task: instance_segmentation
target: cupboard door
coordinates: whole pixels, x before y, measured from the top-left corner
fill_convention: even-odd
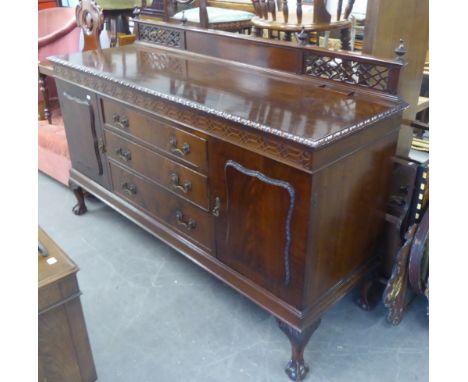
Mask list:
[[[104,144],[99,119],[97,104],[97,98],[95,94],[87,90],[67,83],[62,81],[57,81],[57,86],[62,114],[68,143],[71,162],[73,168],[83,174],[107,188],[109,188],[108,173],[103,154],[104,150]]]
[[[304,276],[304,266],[308,210],[308,192],[310,185],[306,174],[252,152],[212,139],[210,143],[210,178],[212,186],[212,203],[215,216],[216,255],[219,260],[261,286],[296,306],[300,306]]]

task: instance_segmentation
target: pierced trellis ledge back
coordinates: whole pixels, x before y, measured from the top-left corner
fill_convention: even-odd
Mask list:
[[[400,71],[405,65],[404,55],[407,53],[402,39],[395,51],[396,56],[394,60],[387,60],[345,51],[334,51],[312,46],[303,46],[281,41],[274,41],[243,35],[236,35],[219,31],[207,30],[191,27],[147,20],[135,20],[138,39],[141,42],[174,48],[231,60],[262,67],[266,67],[266,60],[270,68],[297,74],[301,74],[340,83],[345,83],[371,89],[390,94],[397,94]],[[220,49],[222,44],[227,44],[233,49]]]

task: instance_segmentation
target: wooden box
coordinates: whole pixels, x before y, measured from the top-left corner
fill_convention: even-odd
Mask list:
[[[80,292],[76,277],[78,267],[55,243],[43,230],[39,227],[39,243],[46,249],[48,256],[39,253],[38,260],[38,338],[39,382],[94,382],[97,378],[80,300]]]

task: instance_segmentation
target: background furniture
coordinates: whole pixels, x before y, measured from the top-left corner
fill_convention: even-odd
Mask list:
[[[38,12],[39,37],[38,42],[39,74],[39,103],[38,144],[38,165],[40,170],[64,184],[68,184],[69,171],[71,167],[63,122],[57,100],[57,95],[52,67],[47,62],[46,57],[56,54],[65,54],[78,51],[80,42],[80,29],[76,23],[75,8],[66,8],[58,7],[42,10]]]
[[[146,1],[142,0],[96,0],[96,3],[101,7],[106,24],[106,29],[110,31],[110,46],[113,47],[117,45],[118,35],[120,33],[127,35],[131,33],[129,26],[129,18],[133,16],[136,9],[140,9]]]
[[[397,38],[403,38],[408,49],[407,64],[402,74],[399,92],[404,100],[410,105],[404,114],[404,120],[414,121],[419,98],[424,66],[428,49],[429,37],[429,0],[394,0],[390,1],[384,0],[372,0],[367,3],[366,25],[363,49],[363,53],[388,58],[393,56],[393,49],[392,42]],[[400,157],[408,157],[413,139],[413,128],[406,123],[401,128],[397,152]]]
[[[46,120],[40,120],[38,124],[38,169],[67,186],[71,164],[62,115],[58,104],[51,101],[56,93],[53,68],[46,58],[52,55],[58,55],[79,51],[80,27],[84,30],[83,39],[83,50],[101,49],[99,37],[103,26],[103,17],[100,8],[91,0],[82,0],[76,9],[68,8],[54,8],[39,12],[39,25],[45,32],[55,27],[51,33],[44,33],[44,37],[39,39],[39,84],[40,96],[44,103],[44,113]],[[53,39],[48,36],[60,36]],[[50,43],[45,45],[44,41]],[[66,33],[69,29],[72,32]]]
[[[429,162],[420,162],[408,158],[394,157],[391,192],[386,214],[384,231],[379,243],[378,249],[382,259],[382,267],[362,285],[359,305],[366,310],[372,310],[381,298],[388,309],[387,320],[393,325],[399,325],[408,306],[416,294],[428,296],[429,258],[428,244],[429,234]]]
[[[164,21],[171,21],[191,25],[199,25],[203,28],[215,29],[236,32],[250,31],[252,25],[250,21],[254,15],[253,13],[243,10],[221,7],[208,6],[207,0],[199,0],[198,7],[192,7],[197,1],[192,0],[154,0],[150,7],[143,8],[142,15],[161,15],[161,5],[162,7],[162,17]]]
[[[350,50],[350,30],[352,23],[348,18],[351,13],[353,5],[355,0],[349,0],[343,14],[343,0],[338,0],[336,14],[330,14],[326,7],[326,0],[314,0],[313,5],[297,0],[295,9],[289,6],[288,1],[276,2],[273,0],[252,0],[256,15],[252,20],[258,35],[262,35],[264,29],[268,30],[268,37],[272,37],[272,32],[276,30],[278,39],[280,36],[280,32],[283,32],[285,40],[290,41],[292,34],[297,34],[301,33],[299,39],[304,44],[309,42],[311,32],[317,33],[316,41],[318,46],[319,40],[318,34],[324,31],[327,39],[330,31],[337,30],[341,31],[342,50]]]
[[[38,10],[41,10],[49,8],[60,7],[62,6],[60,0],[38,0]]]
[[[90,51],[66,59],[52,58],[59,83],[60,99],[72,161],[71,180],[78,202],[73,211],[79,215],[86,211],[82,190],[90,192],[243,294],[278,318],[280,328],[290,340],[293,354],[285,372],[294,380],[302,379],[309,370],[303,359],[304,348],[326,310],[342,297],[377,265],[373,251],[383,226],[392,164],[404,104],[396,94],[402,62],[288,44],[248,36],[145,20],[137,20],[138,40],[132,45],[104,50],[96,61]],[[320,70],[324,61],[335,61],[335,72],[344,73],[351,67],[357,71],[353,77]],[[373,75],[378,68],[378,81]]]
[[[49,56],[55,54],[64,54],[78,51],[79,46],[80,30],[76,24],[75,8],[54,7],[42,10],[38,12],[38,57],[39,61],[44,61]],[[54,81],[51,80],[48,88],[50,97],[56,96]],[[39,92],[39,101],[42,101],[42,94]]]
[[[97,378],[80,300],[80,292],[76,276],[79,268],[56,244],[39,226],[38,235],[39,243],[38,272],[38,355],[39,381],[94,382]]]

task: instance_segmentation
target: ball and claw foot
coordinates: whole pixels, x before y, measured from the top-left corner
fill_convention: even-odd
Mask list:
[[[85,204],[83,203],[78,202],[72,209],[72,212],[76,215],[82,215],[87,212],[87,208]]]
[[[72,212],[76,215],[82,215],[87,212],[84,195],[84,190],[79,186],[73,182],[69,180],[69,187],[73,192],[77,201],[77,204],[72,208]]]
[[[286,366],[285,371],[289,378],[293,381],[302,381],[306,376],[309,371],[309,366],[303,362],[290,360]]]
[[[362,310],[368,311],[373,310],[376,306],[380,300],[382,295],[383,289],[383,285],[380,281],[378,277],[374,277],[365,281],[361,287],[360,294],[357,303]]]
[[[318,327],[320,323],[320,318],[316,322],[300,331],[297,330],[280,320],[278,320],[279,327],[288,338],[291,345],[291,358],[286,366],[285,371],[289,378],[293,381],[302,381],[306,376],[309,371],[309,368],[305,362],[303,356],[304,350],[311,336]]]

